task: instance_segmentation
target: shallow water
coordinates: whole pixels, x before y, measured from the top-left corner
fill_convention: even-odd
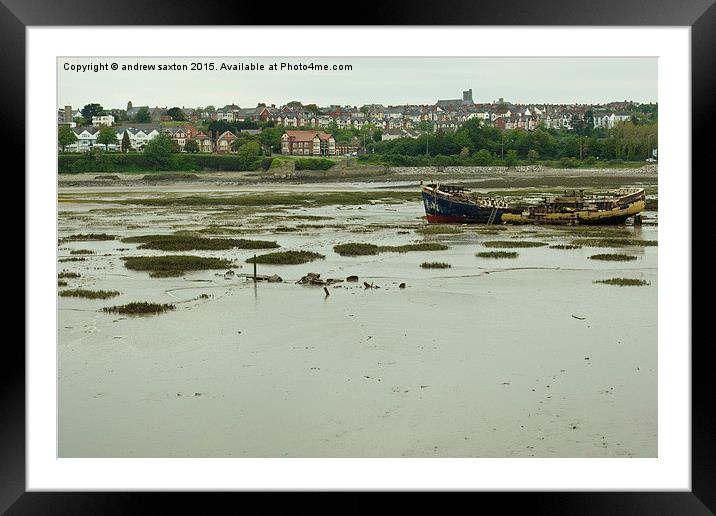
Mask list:
[[[214,208],[167,208],[61,203],[59,238],[75,233],[106,232],[120,237],[227,224],[249,231],[240,237],[276,240],[283,249],[320,251],[327,258],[299,266],[258,266],[259,274],[280,274],[285,283],[258,284],[236,277],[225,279],[221,270],[190,273],[183,277],[156,279],[124,268],[120,256],[169,253],[136,249],[136,245],[116,241],[60,243],[58,257],[67,257],[72,249],[95,250],[84,262],[59,263],[57,268],[83,274],[68,286],[121,291],[120,297],[103,301],[59,297],[59,454],[63,457],[652,457],[657,453],[657,247],[557,249],[520,247],[518,259],[475,258],[485,241],[519,239],[565,244],[576,237],[567,229],[513,226],[493,236],[468,226],[461,234],[422,236],[411,229],[422,225],[423,205],[413,203],[269,210],[244,216]],[[343,258],[331,250],[336,243],[359,242],[394,245],[425,240],[447,243],[449,250]],[[103,313],[100,308],[132,301],[175,303],[177,310],[157,316],[129,317]],[[308,271],[339,279],[356,273],[361,282],[340,284],[326,296],[322,288],[293,284]],[[252,266],[243,262],[257,251],[232,250],[181,253],[231,258],[237,273],[251,273]],[[613,277],[641,278],[651,283],[642,287],[615,287],[592,282]],[[628,253],[639,257],[633,262],[604,262],[587,259],[596,253]],[[623,229],[630,237],[657,240],[657,226]],[[276,226],[341,225],[275,234]],[[440,270],[419,268],[422,261],[445,261],[453,267]],[[279,220],[297,214],[331,216],[332,220]],[[380,289],[363,289],[362,281],[379,285]]]

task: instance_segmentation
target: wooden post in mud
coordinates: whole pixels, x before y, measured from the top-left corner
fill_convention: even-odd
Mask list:
[[[255,283],[257,280],[257,271],[256,258],[256,254],[254,254],[253,267],[253,279]]]

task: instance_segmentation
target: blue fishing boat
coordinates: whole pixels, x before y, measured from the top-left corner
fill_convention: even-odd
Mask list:
[[[427,221],[433,223],[462,223],[485,224],[501,223],[503,214],[513,212],[504,200],[491,197],[485,197],[469,195],[469,190],[461,186],[455,185],[421,184],[422,195]]]

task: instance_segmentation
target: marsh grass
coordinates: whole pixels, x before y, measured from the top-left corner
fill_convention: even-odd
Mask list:
[[[566,250],[577,249],[581,249],[583,245],[571,244],[557,244],[553,245],[550,245],[549,248],[552,249],[559,249]]]
[[[256,258],[252,257],[246,260],[247,263],[267,264],[284,265],[293,265],[307,263],[319,259],[325,259],[324,255],[318,253],[306,251],[285,251],[281,252],[277,252],[256,256]]]
[[[110,291],[100,290],[92,291],[94,290],[76,289],[69,290],[64,290],[59,292],[60,297],[78,297],[90,299],[108,299],[120,295],[120,292],[116,291]]]
[[[364,243],[351,243],[341,244],[334,246],[334,252],[342,256],[352,256],[375,255],[384,252],[396,252],[401,253],[415,251],[432,251],[447,250],[448,246],[444,244],[429,242],[424,242],[420,243],[400,245],[396,246],[379,246],[374,244]]]
[[[130,315],[153,314],[158,314],[173,310],[175,310],[175,306],[171,304],[163,304],[144,302],[133,302],[128,304],[102,308],[104,312]]]
[[[598,237],[600,238],[585,238],[573,240],[571,244],[592,247],[626,247],[631,246],[642,247],[657,246],[659,241],[653,240],[643,240],[632,238],[618,238],[608,237],[604,238]]]
[[[64,242],[81,241],[101,241],[114,240],[117,238],[115,235],[111,235],[104,233],[91,233],[87,234],[76,234],[60,239]]]
[[[483,246],[490,248],[526,248],[541,247],[549,245],[543,242],[529,241],[489,241],[483,242]]]
[[[225,259],[209,257],[201,257],[189,255],[169,255],[167,256],[141,256],[123,257],[122,259],[125,263],[125,267],[131,270],[150,272],[152,277],[171,277],[180,276],[187,272],[191,271],[217,269],[227,268],[231,265],[231,261]]]
[[[245,229],[230,227],[214,225],[207,226],[209,227],[196,230],[195,232],[200,234],[219,235],[244,234],[248,231]]]
[[[177,232],[177,233],[166,235],[148,235],[129,237],[123,239],[122,241],[128,243],[142,243],[137,247],[140,249],[148,249],[170,251],[205,250],[223,250],[235,248],[246,249],[266,249],[280,247],[275,241],[221,238],[210,238],[202,237],[190,232]]]
[[[420,264],[421,269],[422,268],[433,269],[442,269],[451,268],[451,265],[447,263],[443,262],[424,262]]]
[[[63,271],[58,274],[58,278],[61,279],[70,279],[79,278],[82,276],[78,273],[65,271]]]
[[[166,270],[159,271],[155,271],[150,273],[150,277],[155,278],[164,278],[179,277],[184,275],[186,271]]]
[[[367,204],[372,201],[388,203],[393,202],[420,201],[420,194],[416,192],[389,192],[303,192],[283,193],[273,192],[255,193],[233,196],[219,196],[199,195],[144,198],[119,200],[123,204],[153,206],[235,206],[239,207],[248,206],[298,206],[309,207],[333,205],[356,205]],[[99,198],[96,202],[103,202]]]
[[[589,259],[595,260],[612,261],[632,261],[637,259],[637,257],[632,255],[620,254],[597,254],[589,257]]]
[[[337,245],[333,248],[336,253],[343,256],[351,256],[374,255],[379,254],[379,246],[367,243],[347,243]]]
[[[480,252],[476,253],[475,257],[486,258],[518,258],[518,252],[502,251],[491,251],[489,252]]]
[[[597,283],[602,284],[620,286],[641,286],[650,285],[650,282],[645,280],[629,278],[611,278],[604,280],[596,280],[592,283]]]
[[[463,232],[461,228],[456,226],[440,225],[431,225],[417,228],[416,231],[417,232],[424,235],[449,234],[458,234]]]
[[[157,174],[148,174],[144,175],[141,179],[145,181],[153,181],[157,180],[161,181],[178,180],[198,180],[199,178],[196,174],[186,173],[159,173]]]

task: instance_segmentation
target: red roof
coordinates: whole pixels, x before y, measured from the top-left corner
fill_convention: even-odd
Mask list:
[[[289,138],[294,141],[301,142],[308,142],[313,140],[317,136],[322,140],[328,140],[332,135],[321,132],[315,131],[286,130],[288,131],[285,131]]]

